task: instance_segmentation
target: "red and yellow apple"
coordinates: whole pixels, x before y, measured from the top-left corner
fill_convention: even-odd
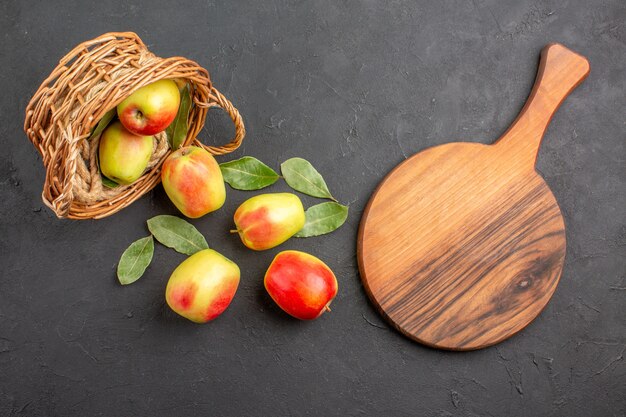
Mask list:
[[[163,163],[161,175],[163,186],[167,194],[176,207],[186,216],[190,218],[197,218],[220,208],[224,204],[226,195],[225,187],[221,171],[214,157],[207,151],[198,147],[191,146],[181,148],[171,154]]]
[[[217,317],[229,306],[236,292],[240,279],[240,269],[235,263],[212,249],[206,249],[196,253],[185,260],[174,270],[167,284],[165,297],[167,303],[174,312],[196,323],[204,323]]]
[[[126,185],[131,183],[138,179],[145,170],[147,166],[153,151],[153,137],[136,135],[126,130],[120,122],[116,121],[107,127],[102,133],[99,144],[99,164],[102,174],[119,184]]]
[[[325,311],[330,311],[329,306],[336,295],[338,290],[338,285],[335,275],[327,265],[315,256],[303,252],[291,250],[281,252],[274,258],[265,275],[264,285],[271,298],[287,313],[296,318],[303,320],[309,320],[317,318]]]
[[[172,80],[167,79],[160,80],[140,88],[134,92],[117,106],[117,112],[119,119],[128,130],[139,135],[153,135],[166,129],[174,119],[177,114],[180,103],[180,94],[177,83]]]
[[[274,193],[257,195],[247,200],[239,206],[234,215],[236,230],[245,246],[254,250],[266,250],[279,245],[301,230],[305,222],[305,214],[303,206],[300,200],[295,194],[287,193]]]

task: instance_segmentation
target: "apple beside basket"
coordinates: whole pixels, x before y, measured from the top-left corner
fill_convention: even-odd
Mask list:
[[[137,35],[131,32],[105,34],[77,46],[64,57],[36,92],[27,107],[24,129],[29,139],[40,153],[46,170],[45,182],[42,196],[44,203],[54,211],[59,218],[82,219],[99,219],[113,214],[127,206],[155,187],[160,181],[161,164],[171,152],[164,132],[156,135],[153,155],[147,171],[135,182],[127,186],[108,188],[103,185],[97,163],[98,137],[89,139],[93,128],[106,113],[139,88],[161,79],[184,79],[189,83],[192,100],[188,121],[189,128],[183,144],[201,146],[214,155],[225,154],[237,149],[245,136],[245,127],[238,111],[211,83],[208,71],[192,61],[182,57],[160,58],[151,53]],[[207,112],[210,107],[219,107],[226,111],[235,125],[235,137],[226,145],[218,147],[205,146],[195,138],[204,125]]]

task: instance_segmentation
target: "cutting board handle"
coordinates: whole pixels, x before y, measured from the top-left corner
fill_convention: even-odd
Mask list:
[[[527,161],[526,167],[534,168],[538,151],[545,131],[553,115],[567,95],[577,87],[589,74],[590,67],[586,58],[557,43],[546,45],[542,50],[538,72],[533,88],[527,101],[517,118],[511,126],[496,143],[497,146],[507,147],[512,151],[511,156],[518,160]]]

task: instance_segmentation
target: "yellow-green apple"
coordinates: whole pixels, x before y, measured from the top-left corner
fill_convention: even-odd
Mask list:
[[[186,216],[190,218],[197,218],[218,209],[224,204],[226,195],[225,187],[221,171],[214,157],[204,149],[192,146],[188,146],[179,149],[171,154],[163,163],[161,175],[163,186],[167,194],[176,207]]]
[[[174,270],[167,284],[165,297],[167,303],[174,312],[196,323],[204,323],[217,317],[229,306],[236,292],[240,279],[240,269],[235,263],[214,250],[206,249],[196,253],[185,260]]]
[[[153,135],[166,129],[174,119],[177,114],[180,102],[180,94],[177,83],[172,80],[167,79],[160,80],[140,88],[134,92],[117,106],[117,113],[120,120],[127,129],[132,132],[139,135]]]
[[[329,305],[337,294],[338,284],[335,275],[327,265],[315,256],[303,252],[292,250],[279,252],[273,260],[264,277],[264,286],[271,297],[284,311],[292,316],[302,320],[309,320],[317,318],[325,311],[330,311]]]
[[[300,200],[295,194],[287,193],[260,194],[247,200],[239,206],[234,215],[234,221],[237,229],[231,232],[238,232],[241,239],[245,246],[254,250],[266,250],[279,245],[301,230],[305,222],[305,215],[303,206]]]
[[[99,164],[101,172],[107,177],[116,182],[124,185],[132,183],[140,177],[145,170],[147,166],[153,151],[153,137],[136,135],[126,130],[120,122],[116,121],[107,127],[102,134],[99,143]]]

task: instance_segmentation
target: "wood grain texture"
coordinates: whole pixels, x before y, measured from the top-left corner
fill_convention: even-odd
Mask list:
[[[543,310],[557,287],[565,256],[565,228],[559,207],[549,188],[533,167],[543,135],[552,116],[562,101],[589,73],[589,65],[586,59],[558,44],[552,44],[543,49],[536,81],[528,100],[515,122],[495,144],[451,143],[427,149],[403,162],[384,179],[370,199],[362,218],[358,238],[358,260],[361,277],[370,298],[384,317],[408,337],[430,346],[453,350],[471,350],[493,345],[520,331]]]

